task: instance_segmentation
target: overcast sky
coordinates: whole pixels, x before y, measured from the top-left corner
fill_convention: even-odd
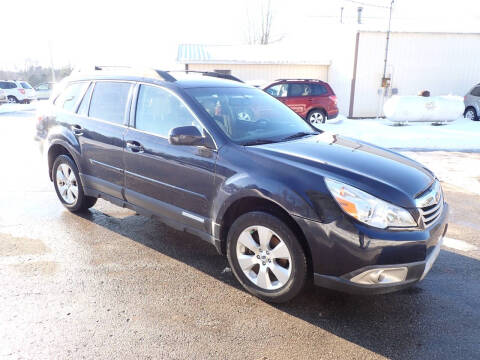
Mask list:
[[[49,65],[49,44],[51,44],[55,66],[69,64],[76,66],[90,64],[133,64],[172,67],[175,61],[177,45],[181,43],[236,44],[246,42],[247,8],[252,15],[259,11],[258,0],[193,0],[156,1],[136,0],[125,1],[77,0],[23,0],[10,2],[2,11],[2,29],[6,30],[1,40],[0,69],[23,68],[29,62]],[[388,8],[361,5],[360,3],[389,7],[390,0],[361,0],[357,1],[337,0],[271,0],[273,13],[273,37],[283,37],[283,42],[294,51],[294,44],[313,47],[325,36],[334,37],[336,32],[329,30],[330,26],[339,22],[340,8],[344,7],[345,22],[355,22],[357,6],[363,6],[363,23],[385,28]],[[480,0],[395,0],[392,25],[404,28],[415,27],[465,31],[469,29],[480,32]]]

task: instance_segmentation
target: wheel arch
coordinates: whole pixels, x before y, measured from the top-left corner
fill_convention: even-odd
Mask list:
[[[320,106],[315,106],[310,109],[309,110],[307,114],[307,121],[308,119],[308,118],[313,111],[317,110],[323,112],[323,115],[324,113],[325,117],[328,117],[328,113],[327,113],[326,109]]]
[[[235,200],[225,211],[220,222],[220,244],[222,254],[226,255],[226,246],[228,231],[235,220],[240,216],[246,213],[254,211],[262,211],[277,217],[285,223],[293,232],[297,237],[304,251],[307,258],[307,265],[309,274],[311,274],[313,266],[311,250],[304,233],[296,221],[289,213],[287,210],[277,203],[269,199],[252,196],[248,196]]]
[[[52,170],[55,159],[60,155],[66,155],[68,156],[74,161],[78,169],[78,164],[75,160],[75,158],[72,153],[73,152],[69,151],[65,144],[59,143],[54,143],[50,147],[49,146],[47,158],[48,156],[48,165],[49,177],[51,181],[53,181]]]

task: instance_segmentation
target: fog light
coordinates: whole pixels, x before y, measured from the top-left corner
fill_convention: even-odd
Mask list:
[[[407,267],[400,267],[396,268],[383,268],[371,269],[361,273],[357,275],[350,279],[350,281],[360,284],[366,285],[394,283],[404,281],[406,278],[408,271]]]

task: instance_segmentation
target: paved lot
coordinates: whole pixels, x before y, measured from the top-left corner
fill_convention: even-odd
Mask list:
[[[352,359],[381,358],[406,359],[411,358],[478,359],[480,355],[480,225],[480,196],[454,185],[443,184],[451,209],[451,224],[447,235],[450,239],[430,274],[421,284],[399,293],[372,297],[349,296],[312,288],[291,303],[272,306],[249,295],[241,289],[228,269],[226,260],[217,255],[213,247],[189,235],[172,230],[156,220],[143,217],[101,201],[85,216],[72,215],[59,204],[33,141],[33,121],[27,113],[0,117],[0,359],[92,358],[241,359]],[[444,153],[414,153],[416,157],[438,167]],[[448,159],[465,159],[480,164],[480,154],[450,153]],[[455,161],[449,161],[449,165],[455,172]]]

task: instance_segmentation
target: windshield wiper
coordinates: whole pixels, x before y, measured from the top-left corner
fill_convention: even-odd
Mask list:
[[[268,144],[277,142],[277,141],[270,139],[257,139],[253,140],[242,143],[243,146],[248,146],[257,145]]]
[[[310,132],[299,132],[295,133],[286,137],[282,138],[282,141],[285,141],[298,138],[304,137],[308,135],[315,135],[318,133]]]

